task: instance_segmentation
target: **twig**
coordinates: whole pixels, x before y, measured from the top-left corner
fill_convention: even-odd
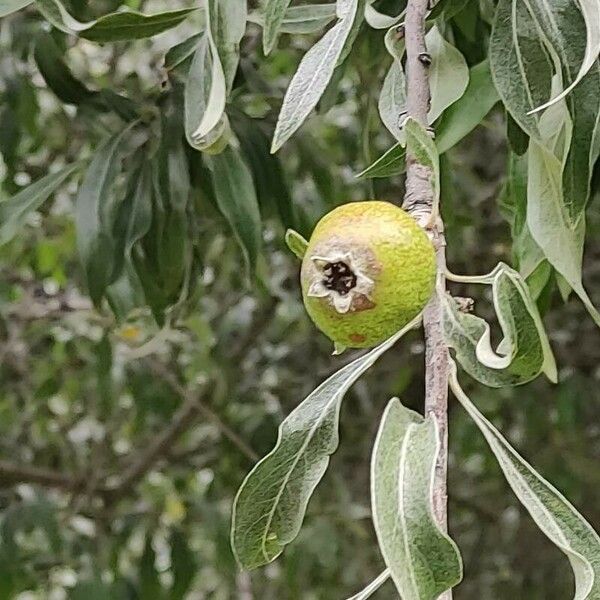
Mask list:
[[[438,273],[436,292],[424,312],[424,324],[426,347],[425,413],[434,415],[439,426],[440,448],[434,481],[433,504],[435,517],[442,528],[447,529],[447,446],[448,417],[447,412],[448,390],[448,352],[443,335],[440,296],[445,290],[445,242],[442,223],[439,215],[433,213],[433,190],[430,182],[431,171],[408,153],[407,162],[406,194],[403,206],[424,226],[429,230],[435,248]],[[407,114],[427,127],[427,116],[430,99],[428,76],[429,57],[425,43],[425,19],[428,9],[428,0],[408,0],[405,23],[407,83]],[[440,600],[450,600],[453,592],[449,591],[440,596]]]
[[[13,485],[21,483],[33,483],[43,485],[47,487],[71,491],[84,488],[84,481],[76,477],[49,469],[15,464],[4,460],[0,460],[0,484],[5,485]]]

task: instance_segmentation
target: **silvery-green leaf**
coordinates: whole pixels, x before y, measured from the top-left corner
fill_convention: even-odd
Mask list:
[[[501,199],[501,208],[511,227],[511,235],[513,242],[512,252],[518,269],[523,278],[528,278],[545,259],[544,253],[532,237],[526,222],[527,206],[527,155],[517,156],[513,153],[509,153],[507,180]]]
[[[529,146],[527,205],[527,224],[532,236],[554,268],[562,275],[580,298],[596,323],[600,326],[600,315],[593,305],[582,284],[582,264],[585,229],[585,217],[583,213],[575,224],[571,223],[563,203],[561,172],[561,164],[554,154],[532,139]]]
[[[475,315],[462,312],[453,298],[449,295],[442,299],[443,311],[443,329],[448,346],[454,350],[457,360],[470,375],[482,383],[491,387],[522,384],[532,380],[542,372],[552,381],[557,381],[556,365],[544,327],[536,305],[532,299],[527,286],[520,275],[501,262],[491,274],[480,277],[448,276],[453,280],[476,283],[487,283],[492,285],[493,303],[504,336],[497,349],[491,347],[489,323]]]
[[[211,41],[211,49],[218,55],[223,70],[227,91],[230,92],[239,62],[239,44],[245,32],[247,16],[247,2],[238,0],[207,0],[206,8],[207,26]]]
[[[359,0],[339,0],[337,5],[339,20],[336,25],[325,34],[304,56],[288,87],[278,119],[273,139],[271,152],[276,152],[302,124],[316,105],[325,90],[345,47],[346,42],[353,28],[357,12]]]
[[[261,242],[261,219],[254,184],[250,170],[237,149],[230,145],[220,153],[213,156],[207,156],[206,161],[211,170],[214,193],[218,207],[229,223],[244,256],[245,261],[249,274],[254,272]]]
[[[546,103],[536,108],[535,112],[540,111],[556,103],[568,95],[582,80],[597,60],[600,53],[600,3],[596,0],[580,0],[577,4],[571,3],[573,9],[578,6],[585,21],[585,50],[581,65],[576,75],[569,78],[567,87],[559,94]],[[534,8],[538,8],[543,13],[544,21],[557,35],[552,41],[560,40],[560,44],[567,50],[572,42],[577,40],[568,40],[568,35],[573,26],[572,20],[568,23],[560,23],[560,17],[564,14],[556,2],[550,3],[540,1],[533,4]],[[569,59],[563,54],[560,59],[565,62]],[[568,29],[563,29],[566,25]]]
[[[131,128],[129,127],[111,137],[94,155],[87,170],[79,190],[76,202],[75,219],[78,249],[80,260],[83,266],[90,297],[95,304],[99,304],[108,285],[112,283],[114,264],[114,254],[116,242],[114,236],[113,219],[116,202],[114,188],[123,154],[124,141]]]
[[[268,55],[276,44],[277,39],[280,28],[291,0],[266,0],[263,5],[264,16],[263,21],[263,46],[264,54]]]
[[[520,0],[499,0],[490,41],[490,63],[493,79],[502,101],[521,128],[531,136],[541,141],[538,125],[540,117],[539,113],[529,114],[532,110],[543,103],[550,96],[553,70],[553,63],[540,36],[539,29],[526,3]]]
[[[285,240],[286,244],[292,253],[298,258],[302,260],[306,252],[308,245],[307,241],[301,234],[291,229],[287,229],[285,236]]]
[[[24,8],[33,2],[33,0],[0,0],[0,18]]]
[[[597,600],[600,596],[600,538],[590,525],[568,500],[515,451],[500,433],[478,410],[461,388],[457,378],[456,365],[451,363],[450,386],[455,396],[467,411],[486,439],[515,495],[527,510],[540,529],[568,558],[574,573],[575,583],[575,591],[574,600]]]
[[[276,447],[253,468],[240,487],[234,505],[232,521],[232,546],[237,559],[243,568],[251,569],[273,561],[297,535],[302,523],[308,502],[315,488],[327,468],[330,455],[337,449],[339,413],[342,399],[349,388],[370,366],[403,335],[421,321],[419,316],[403,329],[379,346],[339,370],[312,392],[280,425]]]
[[[196,76],[202,69],[204,82],[200,84],[188,81],[188,86],[202,86],[204,90],[200,108],[195,109],[190,105],[186,113],[194,112],[202,117],[195,130],[189,130],[187,135],[193,146],[203,148],[210,146],[210,141],[219,137],[218,129],[223,127],[225,106],[228,92],[231,88],[239,60],[239,43],[244,33],[247,13],[246,3],[235,0],[207,0],[206,11],[207,43],[209,48],[197,50],[202,53],[202,57],[198,56],[198,62],[194,59],[192,67],[196,67],[192,76]],[[210,63],[210,77],[205,70]],[[203,58],[203,67],[198,63]],[[205,95],[208,88],[208,96]]]
[[[336,18],[336,3],[330,3],[326,4],[309,4],[289,7],[286,12],[279,28],[279,33],[298,34],[309,34],[314,33],[322,29],[329,24],[332,20]],[[248,21],[261,25],[264,25],[264,16],[262,12],[258,11],[254,11],[248,14]]]
[[[365,6],[365,20],[373,29],[387,29],[395,25],[403,18],[406,11],[404,10],[396,16],[391,16],[380,12],[373,8],[372,1],[367,3]]]
[[[406,112],[406,82],[402,66],[399,60],[394,60],[385,78],[378,102],[378,110],[383,123],[393,136],[401,143],[405,144],[405,136],[401,125],[403,124]]]
[[[412,155],[419,164],[429,167],[431,171],[431,183],[433,190],[434,209],[438,205],[440,192],[440,179],[439,156],[435,143],[431,136],[419,122],[412,118],[408,118],[405,123],[404,128],[406,136],[406,144],[407,154]]]
[[[0,200],[0,244],[4,244],[13,239],[26,220],[31,211],[37,210],[82,164],[76,163],[64,168],[57,172],[49,174],[29,185],[11,197]]]
[[[406,168],[405,162],[406,154],[406,149],[399,142],[393,146],[384,154],[368,167],[364,170],[356,175],[357,178],[383,178],[398,175],[404,172]]]
[[[366,600],[369,598],[390,578],[391,574],[389,569],[385,569],[382,573],[358,593],[347,599],[348,600]]]
[[[440,155],[454,146],[480,123],[483,118],[499,99],[498,95],[491,78],[488,61],[486,60],[470,69],[469,83],[465,92],[460,99],[445,110],[441,123],[437,126],[435,143]],[[405,169],[405,150],[401,144],[396,144],[372,164],[355,177],[364,178],[389,177],[403,173]]]
[[[432,61],[429,70],[429,79],[431,98],[431,105],[428,115],[429,124],[433,123],[443,112],[447,108],[459,99],[464,93],[467,87],[469,79],[469,70],[461,52],[444,39],[435,24],[426,35],[426,46],[431,56]]]
[[[477,126],[489,112],[499,99],[498,93],[493,83],[488,60],[484,60],[470,69],[468,84],[464,94],[454,103],[445,110],[440,124],[436,126],[436,144],[439,154],[443,154],[461,140]]]
[[[59,29],[67,33],[73,33],[92,41],[101,42],[112,42],[147,38],[177,26],[191,14],[196,8],[181,9],[148,15],[129,10],[111,13],[89,22],[81,22],[71,16],[60,0],[36,0],[36,5],[45,18]]]
[[[433,415],[424,420],[421,415],[403,407],[398,399],[394,398],[389,402],[383,415],[373,450],[371,466],[371,496],[373,520],[380,549],[398,591],[403,600],[435,600],[442,593],[458,584],[462,578],[462,561],[457,547],[447,534],[440,529],[435,520],[432,504],[434,476],[439,449],[439,437],[437,424]]]
[[[589,30],[577,3],[570,0],[555,0],[550,3],[540,0],[533,0],[528,5],[531,14],[537,26],[540,38],[547,47],[555,65],[555,70],[559,75],[558,80],[552,90],[553,101],[547,104],[544,117],[556,108],[563,96],[566,96],[566,105],[571,118],[573,131],[570,148],[563,168],[563,185],[564,203],[574,223],[586,204],[589,196],[591,169],[597,157],[593,146],[598,113],[600,109],[600,64],[594,60],[587,68],[589,72],[585,78],[580,79],[580,65],[586,61],[586,55],[589,51],[589,38],[585,38]],[[600,49],[600,3],[596,1],[595,18],[598,37],[598,49]],[[567,153],[560,151],[554,153],[561,159]],[[565,88],[571,92],[567,95],[558,93]]]

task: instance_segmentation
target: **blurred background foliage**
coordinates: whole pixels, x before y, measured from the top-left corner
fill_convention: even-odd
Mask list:
[[[383,34],[364,25],[347,60],[336,71],[334,82],[309,121],[275,157],[269,154],[270,138],[285,88],[303,53],[320,34],[281,36],[277,51],[263,57],[260,27],[249,22],[227,112],[252,176],[260,210],[260,242],[252,275],[215,193],[210,156],[186,147],[180,122],[181,88],[190,62],[167,52],[203,29],[202,14],[194,13],[180,26],[147,40],[99,44],[54,30],[31,5],[0,20],[0,138],[2,194],[7,198],[49,173],[81,159],[88,161],[106,139],[136,119],[114,187],[124,194],[145,163],[155,172],[185,164],[187,168],[165,175],[170,194],[182,194],[182,205],[153,206],[154,220],[114,282],[92,302],[77,251],[74,212],[82,175],[75,175],[38,209],[27,214],[15,235],[2,234],[0,279],[0,599],[210,599],[313,600],[348,597],[382,570],[369,518],[368,463],[378,419],[389,396],[398,395],[408,407],[423,409],[423,342],[416,332],[383,358],[352,390],[342,408],[341,445],[310,507],[298,540],[272,565],[249,575],[238,572],[228,544],[232,496],[254,461],[273,447],[279,422],[315,385],[354,355],[332,358],[330,343],[313,328],[301,305],[297,262],[282,243],[286,226],[308,235],[317,218],[337,204],[371,197],[399,203],[403,193],[402,177],[364,180],[354,177],[394,143],[377,115],[377,96],[390,61],[383,47]],[[600,347],[597,330],[577,299],[563,302],[552,275],[539,300],[561,371],[557,387],[542,379],[518,389],[491,390],[471,383],[469,394],[520,451],[577,506],[592,524],[600,527]],[[458,600],[487,598],[541,600],[568,598],[573,584],[569,567],[514,500],[483,440],[460,407],[450,405],[450,529],[465,558],[465,580],[454,592]],[[501,200],[507,164],[506,117],[498,105],[475,131],[442,157],[442,207],[447,230],[449,266],[456,273],[488,272],[500,259],[512,264],[510,229]],[[484,58],[494,3],[442,0],[449,8],[443,29],[472,66]],[[147,13],[190,6],[190,2],[71,0],[64,5],[83,22],[126,6]],[[600,302],[600,227],[596,197],[589,211],[585,281],[597,306]],[[477,287],[454,285],[454,293],[475,298],[479,314],[492,315],[490,299]],[[156,232],[158,210],[163,216],[170,229],[162,239]],[[398,2],[377,2],[378,10],[396,14]],[[390,583],[374,597],[394,598]]]

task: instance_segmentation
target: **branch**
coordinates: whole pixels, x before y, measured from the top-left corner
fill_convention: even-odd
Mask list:
[[[116,485],[103,491],[103,495],[111,502],[117,500],[125,494],[162,458],[170,454],[172,447],[183,433],[187,430],[198,415],[203,416],[214,423],[224,436],[232,442],[252,463],[258,461],[258,456],[235,431],[230,428],[212,409],[203,402],[200,396],[185,389],[165,366],[158,362],[149,360],[148,363],[153,371],[179,395],[183,400],[181,407],[177,410],[168,427],[162,430],[148,447],[140,452],[133,462],[125,471]]]
[[[83,488],[85,484],[83,480],[73,476],[49,469],[25,465],[18,465],[4,460],[0,460],[0,484],[5,485],[13,485],[23,483],[33,483],[43,485],[47,487],[70,491],[77,490]]]
[[[434,209],[430,169],[420,164],[409,152],[407,159],[406,193],[403,206],[429,232],[436,251],[437,273],[436,292],[425,309],[423,318],[426,344],[425,413],[434,415],[439,426],[440,448],[434,481],[433,506],[436,519],[443,529],[447,530],[447,495],[448,413],[448,353],[443,334],[440,295],[445,293],[445,241],[441,219]],[[408,0],[405,23],[407,84],[407,114],[428,127],[427,116],[430,103],[430,95],[428,79],[428,67],[431,61],[425,43],[425,18],[428,11],[428,0]],[[451,600],[453,592],[449,591],[440,596],[440,600]]]

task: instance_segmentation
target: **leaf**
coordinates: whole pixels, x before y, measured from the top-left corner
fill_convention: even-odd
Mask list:
[[[445,40],[435,24],[426,35],[426,46],[431,56],[432,61],[429,70],[429,79],[431,99],[431,106],[428,113],[428,120],[431,125],[443,112],[447,108],[455,102],[465,93],[469,80],[469,70],[463,56],[459,50]]]
[[[371,165],[361,172],[356,175],[357,178],[381,178],[388,177],[400,174],[404,172],[405,168],[406,149],[399,143],[391,148]]]
[[[330,456],[338,447],[338,433],[339,411],[343,397],[352,384],[387,350],[401,337],[421,321],[418,317],[384,343],[339,370],[312,392],[280,425],[276,447],[253,468],[240,487],[234,504],[232,520],[232,546],[237,559],[243,568],[250,569],[266,564],[275,559],[296,536],[301,526],[309,499],[328,466]]]
[[[523,278],[529,277],[545,259],[543,252],[532,237],[526,222],[527,206],[527,156],[519,157],[511,153],[508,162],[508,175],[502,200],[502,208],[508,221],[511,225],[511,235],[513,242],[512,251],[519,271]]]
[[[273,139],[271,151],[276,152],[293,134],[302,124],[316,105],[324,91],[344,50],[345,44],[351,33],[357,13],[359,0],[340,0],[337,5],[343,7],[339,12],[339,19],[336,25],[331,29],[306,53],[301,62],[287,89],[277,123]]]
[[[81,22],[71,16],[60,0],[36,0],[36,6],[47,20],[60,30],[66,33],[75,34],[92,41],[103,42],[125,41],[150,37],[179,25],[197,8],[182,9],[149,15],[143,14],[129,10],[112,13],[86,23]]]
[[[263,206],[268,209],[278,217],[284,227],[296,227],[295,209],[282,166],[278,156],[270,154],[270,140],[265,130],[266,122],[248,117],[243,111],[237,110],[232,107],[229,116],[231,120],[231,125],[239,141],[241,152],[252,173],[261,212],[264,212]]]
[[[186,137],[190,145],[197,150],[204,150],[210,147],[222,133],[225,126],[224,116],[225,100],[225,81],[219,59],[211,51],[210,37],[207,33],[200,41],[192,59],[185,85],[184,96],[185,125]]]
[[[583,286],[581,278],[585,222],[583,213],[576,224],[570,224],[562,201],[561,172],[561,162],[549,151],[532,139],[529,148],[529,163],[527,197],[527,224],[534,240],[540,247],[551,264],[565,279],[580,298],[595,322],[600,326],[600,315],[593,305]]]
[[[443,154],[459,142],[478,125],[498,101],[499,96],[493,83],[488,60],[484,60],[469,70],[469,81],[463,96],[445,110],[441,122],[436,128],[436,144],[439,154]]]
[[[292,253],[298,258],[302,260],[306,252],[308,245],[307,240],[297,232],[291,229],[287,229],[285,236],[285,240],[286,244]]]
[[[500,0],[497,7],[491,36],[489,53],[491,70],[495,85],[504,104],[521,128],[531,136],[541,142],[541,137],[538,127],[540,115],[529,112],[544,102],[551,90],[553,64],[539,35],[539,29],[529,10],[527,4],[518,0]]]
[[[130,11],[116,12],[97,19],[92,26],[79,32],[80,36],[91,41],[103,43],[110,42],[134,40],[148,38],[173,28],[182,23],[196,8],[188,8],[148,15]]]
[[[35,37],[34,57],[39,70],[47,85],[62,102],[77,105],[92,99],[97,94],[89,89],[75,77],[64,61],[62,53],[51,35],[41,30]]]
[[[586,39],[585,51],[581,65],[575,77],[563,91],[549,101],[536,108],[534,112],[538,112],[555,104],[568,95],[582,80],[592,67],[597,60],[600,53],[600,3],[596,0],[580,0],[577,4],[584,18],[586,29],[585,39]],[[569,30],[562,29],[556,19],[549,19],[548,23],[554,28],[560,40],[564,43],[568,50],[569,44],[563,37]],[[542,2],[534,4],[543,10],[552,13],[549,6]],[[560,16],[560,10],[554,11]],[[574,8],[576,3],[571,3]]]
[[[387,29],[396,25],[404,16],[407,10],[403,10],[396,16],[391,16],[377,11],[372,5],[373,0],[370,0],[365,7],[365,20],[373,29]]]
[[[264,7],[263,40],[263,46],[264,54],[268,55],[275,46],[280,28],[291,0],[266,0]]]
[[[404,118],[406,114],[406,82],[403,69],[401,64],[398,60],[394,60],[386,75],[379,98],[378,104],[378,108],[381,119],[385,126],[400,144],[405,144],[405,137],[403,129]]]
[[[434,208],[436,211],[439,204],[440,190],[440,179],[439,156],[436,146],[431,136],[419,122],[412,118],[407,118],[404,128],[406,135],[406,148],[407,154],[411,156],[420,164],[429,168],[433,195]]]
[[[204,34],[198,33],[169,49],[169,50],[165,56],[164,67],[165,71],[172,71],[184,63],[194,55]]]
[[[195,558],[195,554],[190,547],[185,532],[178,530],[174,530],[170,538],[171,554],[171,565],[173,576],[173,583],[170,590],[169,596],[169,600],[179,600],[183,599],[191,586],[198,568],[197,562]]]
[[[70,165],[55,173],[48,174],[11,197],[0,201],[0,245],[11,241],[24,225],[29,214],[40,207],[72,174],[83,165],[79,162]]]
[[[239,0],[207,0],[206,8],[207,28],[211,42],[211,51],[218,56],[223,70],[227,90],[230,92],[239,62],[239,45],[245,31],[247,16],[247,3]]]
[[[492,347],[490,327],[486,321],[474,315],[461,312],[450,294],[442,299],[443,311],[443,328],[447,344],[455,351],[456,359],[471,376],[490,387],[499,387],[522,384],[532,380],[543,371],[551,381],[556,382],[556,364],[537,307],[520,275],[503,263],[499,264],[489,275],[478,277],[448,277],[456,281],[479,283],[491,283],[494,307],[502,330],[503,338],[495,351]]]
[[[78,193],[75,210],[75,219],[78,250],[90,296],[95,305],[99,304],[106,288],[112,281],[113,277],[115,242],[112,229],[115,191],[113,187],[118,174],[124,140],[130,129],[130,127],[108,139],[95,154],[88,168]]]
[[[461,388],[457,379],[456,366],[451,363],[450,386],[454,394],[484,435],[500,466],[509,484],[519,500],[527,510],[542,532],[568,557],[575,576],[575,600],[592,600],[600,598],[600,539],[595,531],[562,494],[540,475],[510,445],[500,433],[476,408]]]
[[[424,420],[419,414],[404,408],[398,399],[394,398],[389,402],[383,415],[373,450],[371,465],[371,497],[373,520],[379,546],[397,589],[403,600],[435,600],[442,593],[458,584],[462,578],[462,563],[459,551],[454,542],[440,529],[435,520],[432,504],[434,476],[437,458],[440,450],[438,428],[433,415]]]
[[[22,9],[31,4],[34,0],[0,0],[0,18],[17,11]]]
[[[242,250],[248,273],[254,273],[261,242],[261,219],[251,173],[248,167],[237,150],[230,146],[221,153],[207,158],[207,162],[211,170],[214,192],[218,207],[229,223]]]
[[[194,130],[186,127],[188,140],[192,146],[201,149],[209,148],[222,134],[226,126],[224,114],[227,95],[233,83],[239,60],[239,43],[244,33],[247,13],[246,3],[235,0],[208,0],[206,11],[207,26],[206,41],[198,48],[188,75],[186,91],[186,117],[189,123],[189,115],[194,113],[197,124]],[[193,101],[199,102],[198,106],[194,106]],[[187,88],[195,90],[193,94]]]
[[[329,24],[332,20],[336,18],[336,3],[330,3],[326,4],[310,4],[295,6],[288,8],[279,27],[279,33],[298,34],[309,34],[314,33],[322,29]],[[253,11],[248,16],[248,21],[261,25],[264,25],[264,15],[259,11]]]
[[[439,154],[443,154],[455,145],[476,127],[499,99],[491,78],[488,61],[484,61],[470,69],[469,83],[465,92],[459,100],[445,110],[441,122],[437,127],[435,143]],[[357,175],[356,178],[365,178],[388,177],[400,174],[405,171],[405,149],[398,143],[391,148],[371,165]]]

